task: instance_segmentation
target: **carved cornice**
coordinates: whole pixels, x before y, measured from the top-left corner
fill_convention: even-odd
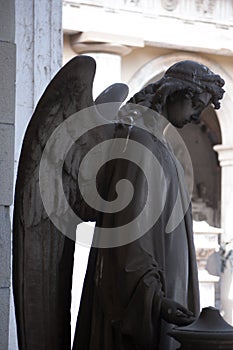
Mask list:
[[[140,41],[129,37],[125,37],[123,38],[119,36],[111,35],[106,33],[90,32],[84,32],[86,33],[81,33],[70,35],[70,40],[71,46],[74,51],[79,54],[90,52],[110,53],[115,54],[122,56],[129,54],[134,46],[140,47],[144,44]]]
[[[132,51],[131,48],[127,47],[123,45],[111,43],[105,43],[101,42],[93,43],[86,43],[72,42],[71,45],[73,50],[78,54],[91,53],[89,52],[95,53],[93,52],[100,53],[107,53],[116,54],[122,56],[129,54]]]
[[[217,24],[219,23],[223,24],[224,22],[232,26],[233,16],[233,6],[232,1],[212,0],[170,0],[150,1],[152,0],[130,0],[118,1],[90,0],[65,0],[63,2],[64,6],[80,7],[85,6],[100,8],[106,11],[115,12],[127,11],[132,13],[137,12],[147,16],[155,16],[155,17],[167,15],[170,17],[174,16],[175,18],[180,17],[181,19],[195,21],[201,20],[202,22],[209,21]]]
[[[216,145],[212,148],[218,153],[218,157],[221,167],[230,166],[232,167],[233,165],[233,145]]]

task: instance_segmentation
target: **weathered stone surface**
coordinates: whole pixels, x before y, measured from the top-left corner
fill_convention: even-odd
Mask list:
[[[14,16],[15,8],[14,4],[15,5],[14,1],[1,1],[0,21],[0,40],[13,42],[14,41],[15,27],[15,20]]]
[[[14,138],[15,104],[15,87],[16,65],[16,46],[14,42],[15,36],[15,0],[10,0],[6,1],[1,1],[0,22],[0,69],[1,83],[0,106],[0,350],[8,350],[9,336],[10,295],[11,273],[11,227],[10,222],[9,207],[12,203],[13,194]]]
[[[35,107],[44,90],[54,75],[62,65],[62,7],[62,0],[56,0],[45,1],[35,0],[31,1],[25,0],[16,0],[16,33],[17,55],[17,69],[16,118],[15,159],[18,160],[19,158],[23,137],[28,123],[33,113]]]
[[[0,122],[3,123],[14,124],[14,120],[15,116],[14,117],[15,105],[15,54],[16,56],[15,49],[15,44],[7,42],[0,41],[0,73],[2,85],[1,83],[0,106]]]
[[[4,287],[10,287],[10,283],[11,273],[10,269],[11,263],[10,264],[11,254],[11,231],[10,222],[9,209],[8,207],[0,206],[0,223],[1,221],[0,230],[0,267],[1,265],[0,274],[0,288]]]
[[[0,205],[8,206],[12,204],[13,198],[13,185],[14,151],[14,126],[6,124],[0,123],[0,146],[1,144],[0,151]]]
[[[8,348],[9,328],[9,315],[10,289],[8,288],[1,288],[0,286],[0,307],[1,313],[0,332],[0,349],[5,350],[9,349]]]

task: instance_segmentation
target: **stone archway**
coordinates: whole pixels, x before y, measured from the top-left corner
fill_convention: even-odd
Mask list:
[[[136,72],[128,83],[130,90],[130,95],[132,95],[146,85],[153,79],[159,76],[173,64],[179,61],[188,59],[197,61],[207,66],[215,72],[220,74],[226,82],[225,87],[226,92],[223,100],[221,109],[216,111],[221,133],[222,144],[214,146],[214,150],[219,153],[219,158],[222,169],[221,198],[221,225],[224,231],[224,235],[228,240],[233,237],[232,228],[232,222],[231,218],[233,210],[233,197],[230,190],[231,188],[233,190],[233,167],[233,137],[232,139],[233,121],[232,115],[233,107],[233,80],[221,66],[216,62],[193,53],[181,52],[176,52],[176,53],[164,55],[156,58],[150,61],[143,66]]]

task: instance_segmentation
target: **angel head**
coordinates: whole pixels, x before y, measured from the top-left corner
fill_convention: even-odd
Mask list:
[[[147,86],[133,96],[133,97],[129,102],[145,106],[154,110],[166,117],[175,127],[183,127],[187,122],[198,121],[201,113],[208,105],[213,104],[215,109],[220,109],[220,100],[222,99],[224,92],[223,86],[225,82],[219,75],[214,73],[206,66],[197,62],[188,60],[184,61],[181,61],[171,66],[160,80]]]

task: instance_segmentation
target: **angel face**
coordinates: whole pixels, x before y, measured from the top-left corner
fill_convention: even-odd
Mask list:
[[[198,120],[202,111],[210,104],[211,97],[212,97],[210,93],[205,92],[195,95],[194,97],[189,94],[186,94],[181,92],[175,94],[167,99],[166,106],[166,110],[165,114],[168,120],[177,128],[181,128],[188,123],[194,121]]]

